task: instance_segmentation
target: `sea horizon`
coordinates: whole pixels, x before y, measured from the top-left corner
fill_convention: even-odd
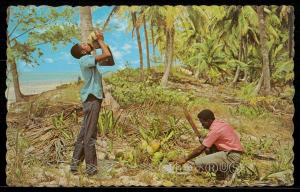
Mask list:
[[[75,82],[82,78],[81,72],[75,71],[77,72],[23,72],[19,74],[19,81],[20,85],[33,85],[52,84],[59,84],[66,83]],[[6,79],[7,86],[12,86],[12,78],[10,74]],[[108,72],[103,72],[102,75],[104,76],[114,72],[106,71]]]

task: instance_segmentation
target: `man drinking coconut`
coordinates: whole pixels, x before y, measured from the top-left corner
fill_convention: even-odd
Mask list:
[[[71,55],[77,59],[83,76],[84,84],[80,92],[81,100],[83,104],[83,109],[84,117],[82,126],[79,134],[76,141],[71,164],[71,173],[77,173],[79,164],[84,160],[86,164],[86,173],[91,176],[97,174],[97,158],[95,146],[96,142],[97,132],[97,124],[102,101],[104,97],[103,90],[102,81],[102,77],[101,73],[97,70],[97,65],[104,66],[110,66],[114,65],[112,55],[108,47],[104,42],[104,36],[99,32],[94,33],[95,39],[99,45],[102,50],[102,54],[97,54],[98,48],[94,57],[91,52],[95,49],[92,44],[87,43],[79,44],[75,44],[71,49]]]

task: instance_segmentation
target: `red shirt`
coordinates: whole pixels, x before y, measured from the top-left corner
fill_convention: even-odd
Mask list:
[[[216,148],[221,151],[233,151],[231,150],[239,151],[243,151],[243,148],[241,144],[240,139],[238,135],[232,127],[227,123],[223,121],[215,119],[211,125],[209,129],[209,132],[205,138],[203,142],[204,147],[210,148],[213,144],[215,144]]]

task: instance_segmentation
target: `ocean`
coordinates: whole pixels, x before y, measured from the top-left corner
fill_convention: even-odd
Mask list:
[[[19,74],[19,78],[20,84],[35,84],[54,83],[58,83],[58,84],[71,82],[76,81],[77,81],[80,76],[81,78],[81,74],[77,72],[73,72],[61,73],[63,72],[55,73],[51,73],[39,72],[41,73],[35,72],[22,72],[24,73]]]
[[[81,72],[79,71],[77,72],[47,72],[49,73],[43,72],[23,72],[19,73],[19,81],[21,92],[26,95],[31,94],[38,94],[43,92],[46,91],[55,89],[58,85],[75,82],[77,82],[79,77],[80,78],[82,79]],[[10,73],[7,77],[6,82],[7,88],[5,92],[6,97],[8,101],[8,105],[13,102],[15,101],[15,96],[11,74]],[[103,76],[108,75],[112,72],[108,71],[102,73]]]
[[[61,84],[73,82],[78,81],[79,78],[83,79],[80,71],[78,72],[48,72],[50,73],[44,72],[25,72],[19,73],[19,79],[20,85],[32,85],[51,84]],[[8,87],[12,83],[12,79],[11,75],[8,75],[7,79],[7,83]],[[102,75],[104,76],[112,72],[107,71],[109,72],[103,72]]]
[[[78,72],[58,73],[26,72],[21,72],[23,73],[19,73],[19,80],[21,92],[26,95],[31,94],[37,94],[41,93],[45,91],[52,90],[56,88],[56,86],[67,83],[78,81],[78,77],[80,77],[80,74]],[[12,79],[11,75],[8,75],[6,82],[7,86],[6,92],[5,93],[7,100],[7,104],[13,103],[15,101],[15,97]]]

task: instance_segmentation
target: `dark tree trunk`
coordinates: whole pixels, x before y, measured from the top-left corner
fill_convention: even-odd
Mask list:
[[[289,34],[288,46],[289,48],[289,58],[295,57],[294,56],[294,50],[293,52],[294,44],[294,36],[293,38],[294,34],[294,10],[293,6],[289,6],[290,10],[289,15],[288,13],[288,18]]]
[[[15,95],[16,101],[17,102],[21,101],[24,99],[24,95],[21,92],[19,82],[17,67],[15,60],[14,59],[11,63],[11,69],[10,69],[12,73],[12,77],[14,88]]]
[[[9,63],[10,65],[10,70],[7,66],[7,70],[9,70],[10,71],[12,75],[12,79],[14,88],[15,98],[16,102],[18,102],[24,100],[24,96],[21,91],[20,89],[19,78],[17,69],[17,65],[15,59],[14,59]],[[7,11],[7,17],[9,18],[11,16],[10,13],[10,8],[8,8]],[[9,36],[8,38],[7,36],[8,42],[8,46],[10,46]],[[14,30],[13,30],[10,35],[12,34]]]

